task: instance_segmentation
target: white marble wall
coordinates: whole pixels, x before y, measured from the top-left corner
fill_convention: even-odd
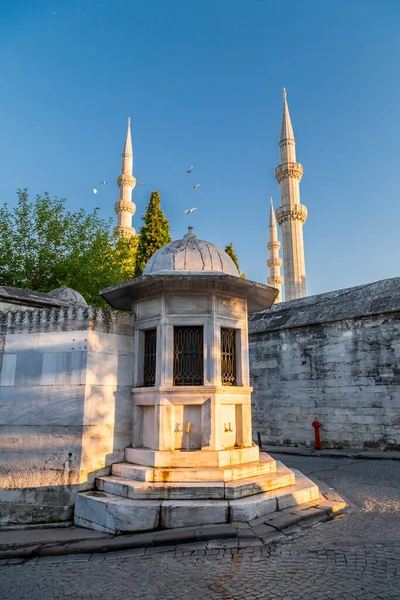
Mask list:
[[[106,325],[90,322],[79,326],[80,330],[44,332],[31,331],[24,333],[8,332],[0,338],[4,342],[0,346],[0,522],[26,522],[70,517],[73,494],[78,490],[90,487],[97,473],[106,471],[110,464],[123,458],[123,449],[130,444],[132,424],[132,384],[133,336],[125,326],[123,334],[104,331]]]

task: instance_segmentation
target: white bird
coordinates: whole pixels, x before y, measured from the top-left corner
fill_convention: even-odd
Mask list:
[[[185,213],[190,214],[194,211],[198,209],[195,206],[194,208],[188,209],[184,211]]]
[[[202,185],[203,184],[197,183],[199,184],[195,184],[192,189],[192,191],[196,190],[196,189]]]
[[[137,181],[136,184],[136,186],[144,186],[147,184],[140,182]]]
[[[97,194],[97,189],[93,188],[93,193],[96,194]]]
[[[101,181],[100,184],[108,185],[107,184],[109,183],[106,181]]]
[[[186,173],[190,174],[192,172],[193,168],[193,166],[190,167],[190,168],[186,170]]]

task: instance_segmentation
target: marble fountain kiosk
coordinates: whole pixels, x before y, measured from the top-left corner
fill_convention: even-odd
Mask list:
[[[112,465],[111,475],[96,478],[96,490],[77,494],[75,508],[75,524],[111,533],[251,520],[272,512],[319,498],[318,486],[302,475],[295,473],[260,450],[252,441],[247,312],[270,308],[278,292],[275,288],[240,278],[233,261],[223,250],[211,243],[199,240],[189,227],[189,232],[181,239],[171,242],[156,252],[147,264],[142,276],[101,291],[101,295],[113,308],[131,310],[135,315],[134,360],[132,367],[133,420],[132,447],[125,449],[125,462]]]

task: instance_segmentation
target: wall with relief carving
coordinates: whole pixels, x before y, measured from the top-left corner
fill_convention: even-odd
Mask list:
[[[123,449],[131,443],[132,410],[133,317],[129,314],[83,306],[72,306],[64,308],[17,310],[0,313],[0,523],[48,522],[72,518],[73,495],[79,490],[90,488],[96,475],[107,473],[112,463],[123,459]]]

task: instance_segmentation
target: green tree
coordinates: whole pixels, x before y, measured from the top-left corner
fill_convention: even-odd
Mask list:
[[[0,206],[0,285],[4,285],[32,289],[37,291],[46,292],[61,286],[68,286],[80,292],[89,304],[96,306],[107,306],[97,293],[101,289],[133,277],[137,238],[129,239],[125,238],[117,239],[110,234],[110,223],[99,216],[97,207],[89,214],[83,209],[72,213],[66,210],[64,199],[52,198],[46,193],[42,196],[38,195],[32,202],[29,198],[28,193],[26,189],[17,191],[17,204],[11,209],[6,203]]]
[[[233,242],[230,243],[230,244],[225,247],[225,251],[230,257],[234,263],[240,273],[240,269],[237,256],[233,246]]]
[[[245,274],[244,273],[240,273],[240,269],[238,259],[236,253],[234,249],[233,242],[230,243],[230,244],[225,247],[225,251],[230,257],[232,259],[240,274],[240,278],[246,279],[247,278]]]
[[[140,230],[139,235],[134,276],[136,277],[141,275],[148,261],[156,251],[171,241],[172,239],[169,233],[169,222],[165,216],[160,206],[160,195],[158,191],[151,192],[149,203],[146,208],[146,211],[142,218],[144,225]]]

